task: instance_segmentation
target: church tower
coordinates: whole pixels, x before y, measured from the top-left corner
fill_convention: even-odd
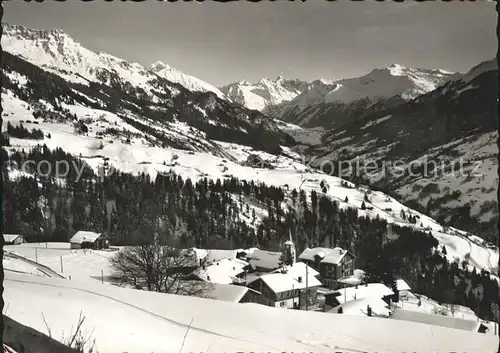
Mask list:
[[[295,246],[292,240],[292,236],[290,231],[289,240],[285,242],[285,251],[286,255],[291,257],[292,261],[292,265],[295,264],[296,260],[296,251]]]

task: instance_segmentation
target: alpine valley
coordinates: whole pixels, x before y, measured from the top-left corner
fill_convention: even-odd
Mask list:
[[[82,228],[94,232],[106,227],[114,245],[123,245],[172,227],[181,246],[205,248],[259,248],[277,252],[292,235],[299,252],[307,246],[343,247],[357,256],[357,266],[376,276],[384,276],[388,269],[412,282],[421,293],[446,302],[451,291],[458,293],[452,301],[475,308],[485,318],[491,318],[490,305],[490,280],[497,281],[498,248],[493,243],[498,215],[496,200],[497,173],[496,66],[493,61],[480,64],[464,74],[437,69],[412,69],[397,65],[376,69],[362,77],[337,80],[318,79],[312,82],[284,78],[264,79],[255,84],[241,81],[218,88],[160,62],[147,66],[131,63],[106,53],[93,53],[61,30],[37,30],[3,23],[2,120],[3,161],[8,177],[5,184],[4,233],[24,233],[29,241],[68,241],[67,236]],[[350,173],[324,169],[325,161],[346,161],[358,159],[375,161],[378,169],[386,162],[384,173]],[[430,177],[395,174],[396,161],[417,171],[427,166],[425,157],[440,162]],[[460,175],[445,174],[461,158],[466,161]],[[62,159],[72,166],[66,175],[56,173]],[[21,164],[27,161],[50,161],[42,168]],[[472,275],[485,282],[471,282]]]

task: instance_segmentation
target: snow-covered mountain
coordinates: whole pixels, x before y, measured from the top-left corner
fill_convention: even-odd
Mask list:
[[[36,87],[32,90],[49,90],[41,94],[55,102],[75,103],[83,101],[93,109],[110,110],[136,120],[135,125],[152,130],[158,144],[167,144],[189,149],[218,151],[219,147],[210,142],[210,138],[251,146],[263,150],[279,151],[279,146],[292,143],[293,139],[281,132],[274,121],[259,113],[229,102],[210,92],[194,92],[179,84],[166,79],[147,68],[104,53],[97,54],[85,48],[64,32],[59,30],[42,31],[29,29],[22,26],[4,24],[4,33],[2,37],[2,45],[7,57],[4,65],[7,77],[14,77],[19,71],[28,70],[32,76],[27,80],[32,84],[38,80],[47,80],[46,87]],[[179,127],[173,126],[179,121],[189,124],[192,130],[197,129],[198,133],[179,132]],[[21,87],[15,81],[5,80],[3,86],[21,90],[31,90],[27,87]],[[151,128],[151,121],[156,121],[161,127]],[[43,106],[38,109],[47,109]]]
[[[221,91],[230,99],[250,109],[262,111],[266,108],[291,100],[306,90],[309,84],[303,81],[297,80],[286,80],[283,76],[279,76],[274,80],[263,78],[254,84],[244,80],[234,83],[229,84],[221,88]]]
[[[337,119],[331,123],[332,130],[326,132],[321,143],[308,153],[320,158],[315,162],[318,166],[322,160],[348,161],[356,159],[377,164],[379,172],[363,173],[364,181],[388,192],[393,191],[393,195],[430,214],[444,222],[448,221],[460,227],[465,227],[490,239],[496,238],[496,221],[498,217],[496,189],[498,184],[497,165],[497,113],[496,98],[498,69],[494,59],[477,65],[464,75],[458,76],[438,88],[411,101],[397,104],[392,107],[382,105],[350,119]]]
[[[134,86],[146,88],[146,80],[157,75],[170,81],[181,85],[191,91],[212,92],[224,100],[224,94],[217,88],[195,77],[186,74],[159,61],[147,67],[135,63],[131,63],[106,53],[95,53],[85,48],[62,30],[34,30],[18,25],[4,24],[4,30],[2,38],[2,44],[9,52],[50,70],[64,75],[64,71],[70,72],[66,78],[75,82],[83,83],[87,80],[105,83],[110,83],[111,74],[115,73],[126,82]]]
[[[408,68],[394,64],[380,69],[375,69],[366,75],[354,78],[344,79],[321,85],[313,85],[311,90],[307,90],[290,101],[281,104],[273,109],[271,113],[273,117],[302,126],[313,127],[319,126],[329,128],[335,119],[346,119],[363,113],[368,109],[373,109],[374,106],[384,104],[392,107],[395,102],[407,101],[433,90],[447,81],[455,78],[457,74],[439,69],[433,70]]]
[[[160,172],[172,172],[193,180],[235,178],[260,182],[285,190],[301,189],[310,194],[314,191],[338,202],[341,208],[355,208],[360,216],[377,217],[422,231],[432,230],[442,245],[455,244],[448,252],[451,261],[453,256],[471,259],[470,266],[493,271],[498,261],[498,251],[476,237],[452,228],[446,228],[432,219],[412,210],[381,192],[372,192],[371,201],[375,208],[370,210],[362,208],[365,190],[343,185],[341,179],[312,170],[293,148],[295,141],[281,130],[293,131],[301,128],[275,121],[260,113],[227,101],[210,92],[192,92],[179,84],[172,82],[137,64],[132,64],[104,53],[96,54],[84,48],[62,31],[37,31],[18,26],[6,26],[3,38],[3,130],[6,122],[29,129],[40,128],[44,133],[41,139],[11,137],[8,152],[44,145],[52,149],[59,148],[81,158],[96,169],[102,166],[107,157],[111,166],[122,171],[136,174],[142,172],[155,176]],[[413,224],[397,216],[402,209],[407,213],[419,214],[420,224]],[[266,216],[266,210],[248,202],[248,208],[256,209],[257,221]],[[335,84],[321,81],[316,84],[325,88]],[[289,191],[284,208],[292,207]],[[19,175],[19,171],[11,170],[12,177]],[[255,228],[254,221],[247,220]]]
[[[164,78],[172,82],[175,82],[192,91],[208,92],[212,92],[216,94],[219,98],[223,99],[227,98],[220,90],[214,86],[204,81],[192,76],[186,74],[160,61],[158,61],[147,67],[159,76]]]
[[[433,90],[443,83],[452,78],[456,74],[440,69],[434,70],[407,68],[397,64],[393,64],[381,69],[375,69],[366,75],[358,78],[352,78],[337,81],[339,88],[325,95],[325,102],[339,101],[347,103],[365,98],[374,101],[390,98],[399,95],[405,100],[409,100]]]

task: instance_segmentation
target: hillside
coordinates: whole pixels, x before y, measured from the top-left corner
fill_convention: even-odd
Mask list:
[[[219,89],[212,85],[195,77],[186,74],[160,61],[158,61],[147,67],[157,75],[168,80],[179,84],[191,91],[211,92],[216,94],[219,98],[223,99],[227,98],[225,96]]]
[[[411,101],[392,108],[385,108],[349,122],[335,121],[333,129],[324,135],[322,145],[312,148],[309,153],[319,157],[314,164],[319,165],[322,160],[345,161],[362,160],[359,175],[360,181],[369,183],[382,190],[393,191],[393,195],[444,222],[465,228],[491,240],[495,239],[495,223],[497,218],[496,199],[496,187],[499,179],[495,171],[497,167],[496,77],[498,72],[494,60],[477,65],[465,75]],[[349,171],[345,169],[343,173],[347,175]],[[363,166],[372,170],[363,170]]]

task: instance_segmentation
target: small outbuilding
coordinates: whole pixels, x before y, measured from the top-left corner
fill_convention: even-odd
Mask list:
[[[70,239],[70,245],[71,249],[92,249],[96,250],[105,249],[109,248],[109,241],[107,237],[101,233],[97,233],[88,231],[79,231]]]
[[[18,245],[24,243],[25,243],[25,241],[24,237],[18,234],[5,234],[3,235],[4,237],[5,245]]]

